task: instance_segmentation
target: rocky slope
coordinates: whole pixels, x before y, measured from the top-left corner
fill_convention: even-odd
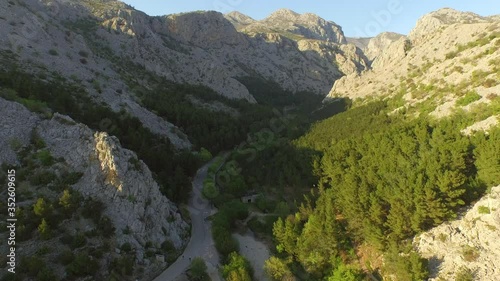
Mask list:
[[[498,262],[500,258],[500,220],[500,186],[492,188],[490,193],[477,202],[460,218],[437,227],[418,236],[414,240],[414,244],[422,256],[431,260],[431,280],[458,280],[458,274],[466,274],[473,276],[473,280],[492,281],[497,280],[500,273]]]
[[[347,42],[355,45],[362,50],[365,55],[369,61],[372,61],[386,50],[386,48],[394,42],[405,36],[401,34],[390,32],[384,32],[374,37],[360,38],[347,38]]]
[[[370,61],[372,61],[385,51],[389,45],[399,40],[405,36],[397,33],[389,32],[384,32],[369,40],[367,46],[363,50],[364,53]]]
[[[241,14],[233,13],[225,16],[216,12],[197,12],[157,17],[151,17],[119,1],[84,0],[54,1],[19,0],[0,2],[0,52],[9,51],[17,64],[24,63],[35,72],[48,69],[85,86],[95,99],[109,105],[116,111],[125,110],[141,120],[146,127],[158,134],[168,137],[177,148],[182,149],[192,147],[180,129],[140,106],[136,96],[142,87],[148,89],[155,75],[175,82],[204,85],[227,97],[255,102],[246,87],[238,81],[238,77],[253,76],[277,82],[281,87],[292,92],[307,91],[315,94],[326,95],[336,79],[346,74],[357,73],[367,68],[367,61],[363,54],[352,45],[347,45],[340,26],[311,14],[299,15],[287,10],[278,11],[265,20],[257,22]],[[251,29],[254,25],[266,28],[265,32],[241,33],[234,26],[234,24]],[[305,40],[291,40],[290,33]]]
[[[371,69],[360,74],[351,74],[336,81],[327,99],[342,96],[353,98],[364,98],[384,96],[391,96],[405,111],[417,108],[438,117],[448,116],[456,108],[471,110],[475,107],[491,104],[500,94],[499,71],[500,22],[493,17],[485,18],[469,13],[462,13],[449,9],[442,9],[420,19],[408,38],[402,37],[391,43],[374,59]]]
[[[290,37],[319,40],[341,44],[346,44],[347,42],[341,27],[333,22],[325,20],[314,14],[308,13],[300,14],[288,9],[280,9],[261,21],[258,21],[245,25],[242,31],[246,32],[269,33],[275,32],[289,35]]]
[[[51,172],[59,174],[64,170],[81,173],[81,178],[70,187],[77,191],[86,199],[91,198],[100,202],[105,206],[104,215],[110,219],[110,224],[115,227],[113,243],[117,248],[127,242],[134,249],[137,262],[147,267],[153,265],[152,260],[146,258],[146,249],[153,247],[158,249],[166,240],[177,249],[181,249],[187,242],[189,226],[182,218],[176,206],[160,193],[159,187],[148,168],[142,161],[138,160],[136,154],[121,147],[117,139],[101,132],[94,132],[84,125],[78,124],[68,117],[55,113],[51,119],[43,119],[28,110],[20,104],[0,99],[0,111],[2,115],[0,122],[0,143],[1,147],[0,162],[9,165],[19,165],[18,152],[32,143],[34,134],[42,140],[45,145],[45,149],[58,163],[50,167]],[[79,229],[83,232],[92,231],[92,224],[74,217],[68,222],[59,222],[61,226],[70,225],[69,229]],[[54,193],[49,184],[37,190],[32,190],[31,194],[50,198]],[[32,248],[32,240],[19,244],[19,256],[29,255]],[[57,242],[63,231],[59,229],[46,244],[50,243],[52,248],[63,250]],[[18,205],[26,205],[30,200],[20,193]],[[30,170],[28,174],[36,174],[38,170]],[[31,180],[23,185],[31,185]]]

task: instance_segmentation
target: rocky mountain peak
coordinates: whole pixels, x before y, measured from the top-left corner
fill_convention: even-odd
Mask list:
[[[363,50],[368,59],[372,61],[386,50],[388,46],[397,41],[405,36],[401,34],[390,32],[383,32],[370,40],[367,45]]]
[[[221,13],[213,11],[209,11],[207,12],[196,12],[170,15],[166,18],[169,33],[177,40],[194,45],[198,47],[206,47],[207,45],[220,47],[225,44],[238,44],[242,38],[233,25]]]
[[[444,8],[423,16],[418,20],[415,28],[410,32],[409,37],[412,38],[417,38],[435,31],[442,26],[456,24],[465,24],[482,23],[492,21],[492,20],[481,16],[471,12],[463,12],[459,11],[449,8]]]
[[[257,21],[256,20],[246,15],[236,11],[234,11],[224,15],[225,18],[234,25],[236,29],[241,29],[241,28],[253,23]]]
[[[265,19],[268,20],[274,20],[278,19],[283,20],[293,20],[300,16],[300,14],[292,10],[284,8],[283,8],[274,12],[269,16]]]
[[[265,19],[246,26],[242,31],[252,33],[279,33],[294,40],[308,39],[319,40],[346,45],[347,41],[340,26],[331,21],[328,21],[315,14],[310,13],[300,14],[288,9],[280,9],[273,13]]]

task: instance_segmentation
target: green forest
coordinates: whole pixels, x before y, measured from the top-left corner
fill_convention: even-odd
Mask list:
[[[266,197],[288,202],[290,213],[277,218],[272,229],[273,238],[276,245],[275,255],[266,264],[267,271],[274,280],[287,280],[293,275],[302,280],[363,280],[370,277],[394,276],[399,280],[425,280],[428,276],[427,261],[419,256],[411,245],[411,239],[417,234],[456,217],[460,210],[487,192],[487,188],[500,183],[500,128],[492,129],[489,134],[478,133],[470,137],[461,134],[460,130],[468,116],[459,113],[452,117],[440,120],[425,118],[409,118],[399,115],[389,115],[390,109],[385,101],[377,101],[355,107],[328,119],[315,123],[306,134],[294,140],[283,138],[259,150],[252,157],[233,157],[241,173],[233,177],[239,179],[247,189],[263,193]],[[374,267],[369,264],[361,264],[359,250],[366,249],[385,255],[385,266]],[[401,254],[409,257],[401,260]]]
[[[491,186],[500,184],[500,128],[496,127],[485,133],[464,136],[459,130],[476,118],[460,111],[450,117],[438,120],[427,117],[409,117],[404,113],[388,114],[394,110],[385,100],[361,104],[342,99],[320,107],[320,98],[307,100],[305,92],[291,95],[272,83],[257,79],[239,78],[259,100],[259,105],[225,99],[205,87],[175,84],[159,79],[151,91],[138,90],[136,94],[142,105],[180,127],[194,145],[194,151],[177,151],[167,139],[154,134],[124,110],[117,112],[94,101],[83,88],[57,75],[52,81],[14,70],[0,72],[0,97],[18,102],[49,119],[54,111],[65,114],[95,130],[105,131],[118,137],[124,147],[135,151],[153,172],[166,196],[178,203],[187,201],[191,188],[191,178],[210,155],[230,150],[226,160],[218,159],[209,170],[210,178],[206,180],[204,193],[220,210],[212,219],[215,244],[222,257],[223,275],[228,280],[251,280],[253,273],[248,261],[238,254],[239,245],[230,234],[238,229],[238,222],[247,218],[251,208],[270,215],[263,221],[252,219],[247,226],[260,236],[271,238],[275,246],[272,258],[266,262],[266,271],[273,280],[325,280],[330,281],[380,279],[389,275],[399,280],[425,280],[428,276],[427,261],[418,255],[410,243],[415,235],[456,217],[462,209],[482,196]],[[188,96],[204,101],[218,101],[237,111],[237,115],[213,111],[193,105]],[[253,206],[242,204],[239,198],[247,194],[261,194]],[[364,257],[370,253],[384,255],[383,265]],[[53,222],[40,220],[28,225],[44,229]],[[204,267],[194,264],[193,269]]]

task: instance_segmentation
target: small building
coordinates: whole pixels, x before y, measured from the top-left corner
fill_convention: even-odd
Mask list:
[[[165,257],[166,256],[157,254],[156,257],[156,261],[161,263],[165,263]]]

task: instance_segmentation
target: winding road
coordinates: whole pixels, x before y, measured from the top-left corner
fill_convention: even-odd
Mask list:
[[[211,161],[198,170],[193,182],[192,196],[189,202],[188,207],[191,217],[192,225],[191,234],[191,238],[183,253],[179,258],[157,277],[153,281],[174,281],[188,269],[193,258],[199,257],[203,258],[208,268],[207,272],[214,281],[221,281],[222,279],[218,270],[219,262],[219,256],[213,241],[211,231],[211,222],[205,219],[215,213],[216,209],[202,196],[203,181],[207,176],[208,167],[213,163]]]

